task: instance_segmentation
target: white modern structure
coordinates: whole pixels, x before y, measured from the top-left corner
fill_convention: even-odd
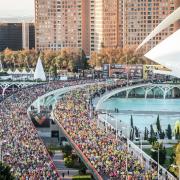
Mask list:
[[[174,76],[180,78],[180,44],[179,46],[180,38],[180,30],[178,30],[170,36],[160,43],[154,48],[149,51],[145,56],[146,57],[162,65],[170,70],[171,70],[171,72],[167,71],[165,74]],[[165,71],[161,72],[158,73],[163,74]]]
[[[39,80],[46,81],[46,78],[44,70],[42,63],[41,58],[39,57],[36,67],[34,75],[34,80]]]
[[[170,75],[180,78],[180,48],[179,44],[180,40],[180,30],[177,30],[177,31],[160,43],[155,47],[148,52],[145,56],[146,57],[153,61],[162,65],[169,69],[171,71],[159,71],[154,73],[156,73]],[[150,40],[163,30],[180,19],[180,7],[177,9],[164,20],[151,32],[139,46],[137,49],[138,50],[139,49]]]

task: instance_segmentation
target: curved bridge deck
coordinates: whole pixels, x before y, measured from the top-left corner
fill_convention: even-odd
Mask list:
[[[63,104],[62,108],[58,109],[58,107],[55,108],[54,117],[57,123],[64,133],[71,145],[74,147],[78,154],[86,165],[91,171],[93,174],[95,179],[102,179],[97,170],[97,166],[96,164],[96,169],[92,164],[92,163],[89,158],[91,157],[87,158],[84,154],[84,152],[86,152],[85,154],[88,154],[87,150],[82,148],[83,147],[84,142],[88,141],[91,142],[91,135],[87,133],[86,137],[82,143],[82,147],[81,146],[81,142],[80,142],[75,138],[77,137],[73,135],[72,136],[73,130],[76,135],[77,131],[80,135],[82,132],[81,133],[82,128],[80,128],[79,131],[75,130],[79,128],[79,126],[76,127],[76,124],[77,123],[73,123],[73,116],[78,122],[79,120],[75,118],[77,117],[76,116],[73,112],[75,107],[77,115],[79,113],[80,113],[78,109],[79,106],[81,106],[81,100],[78,101],[78,95],[75,99],[75,101],[79,102],[79,104],[72,104],[72,108],[67,108],[67,113],[64,108],[64,107],[68,106],[68,100],[66,103],[66,96],[62,103],[60,100],[59,106],[61,107],[61,103]],[[134,152],[137,157],[142,159],[142,156],[149,159],[149,156],[146,155],[140,150],[132,143],[128,141],[128,148],[132,150],[128,153],[133,152]],[[174,180],[176,179],[162,167],[160,168],[163,170],[163,174],[160,179],[164,179],[166,175],[167,175],[169,179]],[[141,162],[145,163],[145,172],[153,167],[149,167],[149,160],[147,161],[141,161]],[[103,160],[103,149],[101,149],[98,153],[101,158],[99,158]],[[83,124],[81,121],[83,121],[83,118],[88,118],[90,117],[83,116],[79,118],[80,120],[82,126]],[[68,93],[67,98],[68,99],[69,98],[73,98],[74,97],[69,94]],[[69,129],[68,128],[67,123],[70,123],[70,127],[73,127]],[[99,137],[100,139],[107,138],[105,136]],[[59,115],[61,112],[65,113],[63,116]],[[134,159],[131,153],[131,161]],[[130,161],[129,157],[129,153],[127,162]],[[80,143],[78,143],[79,145],[77,147],[76,141]],[[107,176],[103,177],[103,179],[107,179],[104,177],[110,178]],[[69,112],[70,113],[70,117],[72,118],[68,118]],[[97,137],[96,142],[97,144],[98,139]],[[84,112],[83,108],[81,112]],[[114,171],[116,171],[115,168],[114,166]],[[75,92],[77,91],[71,91],[73,92],[71,93]],[[150,161],[154,162],[152,159]],[[96,131],[99,128],[97,127]],[[82,101],[84,102],[84,98]],[[90,129],[92,128],[88,126]],[[101,153],[102,153],[102,157],[101,157]],[[99,131],[101,132],[100,128]],[[92,121],[94,121],[93,118]],[[103,128],[102,131],[104,131]],[[105,133],[109,132],[105,130],[107,132]],[[124,146],[126,146],[125,143]],[[79,148],[80,145],[81,148]],[[124,170],[120,169],[121,170],[123,171]],[[143,177],[143,175],[140,176]],[[98,126],[98,121],[97,124]]]

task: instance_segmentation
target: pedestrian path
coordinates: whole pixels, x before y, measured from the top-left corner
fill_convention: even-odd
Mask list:
[[[68,168],[65,166],[64,159],[62,151],[55,151],[54,158],[53,156],[53,161],[61,177],[62,177],[64,173],[64,178],[61,179],[66,180],[72,180],[72,177],[76,175],[78,175],[79,171],[80,170],[69,168]]]

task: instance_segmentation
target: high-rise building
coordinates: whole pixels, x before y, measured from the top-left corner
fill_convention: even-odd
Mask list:
[[[91,50],[99,51],[102,47],[107,47],[111,48],[117,47],[120,45],[120,41],[119,36],[120,36],[119,31],[119,6],[119,0],[94,0],[94,7],[93,11],[94,19],[93,23],[94,29],[93,36],[94,34],[94,49],[92,45],[91,48]]]
[[[180,0],[174,0],[174,1],[175,6],[174,4],[175,8],[176,10],[179,6],[180,8]],[[179,29],[180,27],[180,20],[178,20],[175,24],[175,30]]]
[[[122,5],[122,9],[123,13],[122,17],[123,21],[122,31],[123,33],[122,40],[122,44],[123,46],[127,46],[131,45],[138,46],[149,34],[154,28],[171,13],[180,5],[180,1],[178,0],[132,0],[134,1],[128,0],[123,0],[121,1]],[[171,26],[160,33],[154,38],[150,41],[144,46],[144,50],[145,52],[149,50],[163,40],[168,36],[174,32],[177,27],[178,26],[171,25]]]
[[[56,50],[66,47],[71,48],[82,48],[82,7],[81,0],[35,0],[35,13],[36,35],[36,48],[39,50],[49,49]]]
[[[108,0],[35,0],[36,18],[35,16],[36,28],[36,48],[39,50],[49,49],[56,50],[63,48],[79,48],[83,49],[86,55],[90,55],[92,51],[98,51],[103,47],[112,48],[130,46],[138,46],[153,29],[167,16],[176,8],[180,6],[180,0]],[[160,33],[145,46],[144,51],[146,51],[155,46],[159,42],[164,39],[178,28],[180,27],[180,23],[178,22],[174,25],[172,25],[168,28]]]
[[[24,49],[30,49],[35,48],[35,28],[33,23],[23,23],[17,22],[19,23],[13,22],[14,23],[5,22],[7,23],[4,22],[0,23],[0,51],[2,51],[7,48],[14,50],[14,51]]]

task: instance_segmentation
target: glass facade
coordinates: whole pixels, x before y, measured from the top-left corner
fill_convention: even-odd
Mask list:
[[[35,28],[33,23],[32,23],[28,25],[29,27],[27,31],[25,32],[24,33],[22,23],[0,23],[0,51],[2,51],[7,48],[11,49],[15,51],[20,50],[24,48],[23,45],[23,41],[25,41],[24,37],[23,39],[23,34],[27,34],[29,36],[27,40],[29,41],[28,44],[30,49],[35,47]]]
[[[2,51],[8,47],[10,49],[14,50],[18,50],[22,49],[22,24],[18,23],[17,24],[15,23],[2,23],[4,24],[0,24],[0,51]]]

